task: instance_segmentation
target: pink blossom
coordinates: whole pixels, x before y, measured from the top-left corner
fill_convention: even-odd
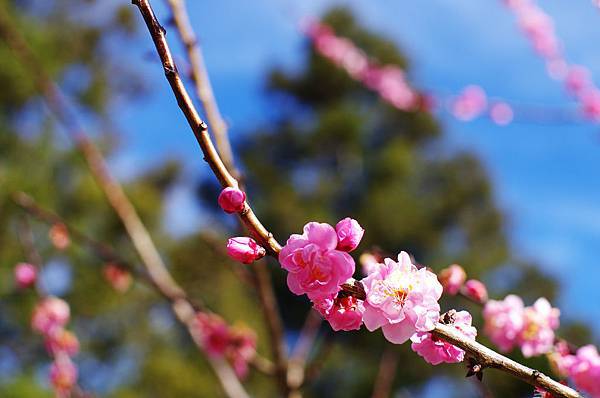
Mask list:
[[[524,304],[520,297],[513,295],[508,295],[503,301],[489,300],[485,305],[483,311],[483,315],[485,322],[484,331],[493,343],[505,352],[509,351],[517,344],[517,340],[524,324],[523,314],[524,310]]]
[[[326,295],[322,295],[312,298],[311,300],[313,304],[313,308],[321,314],[325,319],[329,315],[334,305],[337,295],[338,294],[330,294]]]
[[[338,238],[335,230],[330,224],[311,222],[304,226],[304,231],[302,235],[295,234],[291,235],[286,244],[282,249],[279,255],[281,266],[288,271],[287,282],[289,289],[295,294],[299,295],[307,293],[310,299],[335,293],[339,290],[339,286],[353,275],[355,268],[354,260],[348,253],[337,250]]]
[[[242,191],[236,188],[228,187],[223,189],[218,198],[218,203],[223,210],[227,213],[235,213],[240,212],[244,210],[246,198],[246,194]]]
[[[406,341],[417,331],[428,331],[432,330],[439,318],[439,306],[438,301],[441,296],[443,288],[433,273],[424,268],[418,269],[411,262],[409,255],[405,252],[401,252],[398,257],[398,263],[386,257],[382,266],[362,280],[366,295],[366,299],[364,303],[365,310],[363,316],[364,323],[368,330],[373,331],[381,327],[384,335],[390,342],[400,344]]]
[[[34,310],[31,323],[32,329],[44,335],[47,335],[56,328],[62,328],[68,321],[70,317],[70,312],[69,305],[63,300],[59,298],[51,296],[46,298],[39,302]]]
[[[75,365],[67,355],[58,355],[55,359],[50,368],[50,381],[57,394],[57,396],[61,398],[70,396],[70,392],[77,382],[78,371]]]
[[[104,266],[103,270],[103,274],[105,278],[116,291],[123,293],[127,291],[131,285],[132,281],[131,274],[125,269],[116,264],[109,263]]]
[[[227,252],[230,257],[245,264],[249,264],[265,256],[266,252],[264,248],[257,243],[254,239],[247,237],[237,237],[228,239],[227,248]]]
[[[62,328],[57,328],[48,333],[45,341],[47,350],[53,355],[58,355],[59,353],[63,353],[69,356],[75,356],[79,351],[79,342],[76,336],[71,332]]]
[[[449,343],[434,336],[428,332],[417,332],[411,338],[412,343],[411,348],[427,362],[433,365],[437,365],[441,363],[454,363],[463,361],[465,353],[463,350]],[[476,328],[472,326],[472,316],[466,311],[461,311],[456,313],[456,317],[453,326],[467,337],[474,340],[477,334]]]
[[[555,337],[554,330],[558,328],[560,312],[557,308],[553,308],[545,298],[540,298],[530,307],[526,307],[524,311],[524,321],[523,328],[518,337],[518,342],[525,357],[529,357],[547,353],[552,349]]]
[[[347,217],[340,221],[336,225],[336,231],[338,239],[338,243],[336,249],[341,251],[350,252],[354,250],[359,244],[364,234],[364,230],[357,221],[351,218]]]
[[[563,340],[560,340],[554,344],[552,351],[547,354],[548,360],[552,369],[555,373],[564,377],[568,377],[568,372],[574,361],[575,356],[571,355],[569,347],[567,342]]]
[[[466,281],[463,287],[463,293],[469,298],[477,302],[482,303],[486,302],[488,298],[487,288],[481,281],[473,279]]]
[[[369,252],[364,252],[359,258],[359,262],[362,268],[362,272],[365,276],[373,272],[381,265],[380,262],[380,258],[374,254]]]
[[[227,359],[231,362],[235,372],[239,378],[246,378],[249,369],[248,364],[256,355],[256,351],[257,337],[253,330],[243,326],[235,326],[230,329],[229,344],[227,351]]]
[[[600,90],[594,88],[594,89],[585,90],[580,96],[581,105],[584,116],[594,121],[600,121]]]
[[[19,288],[26,288],[31,286],[35,284],[37,277],[37,270],[35,266],[31,264],[27,263],[19,263],[15,266],[14,273],[15,281]]]
[[[212,358],[223,357],[230,343],[229,325],[218,315],[211,313],[203,313],[201,312],[196,314],[195,323],[195,329],[200,338],[201,345],[205,352]]]
[[[444,289],[444,292],[451,295],[456,295],[459,291],[465,281],[467,276],[465,271],[461,266],[457,264],[453,264],[439,272],[438,278]]]
[[[490,111],[490,116],[493,122],[499,125],[503,126],[509,124],[513,119],[513,111],[510,105],[504,102],[497,102],[491,106]]]
[[[596,348],[592,345],[587,345],[578,349],[576,355],[570,355],[571,362],[569,365],[567,373],[573,381],[578,389],[580,389],[588,393],[591,397],[596,398],[600,397],[600,356]]]
[[[49,238],[54,247],[60,250],[64,250],[70,245],[70,240],[67,225],[60,223],[56,223],[50,228],[49,233]]]
[[[480,86],[471,85],[466,87],[458,97],[454,101],[452,108],[452,112],[456,118],[465,121],[473,120],[474,119],[484,112],[487,106],[487,97],[485,92]]]
[[[364,306],[362,300],[359,300],[352,296],[348,297],[338,298],[335,301],[326,318],[334,331],[347,330],[345,331],[361,329]]]
[[[589,69],[583,66],[577,65],[569,67],[564,83],[567,91],[573,95],[577,96],[583,93],[584,91],[592,86],[591,75]]]

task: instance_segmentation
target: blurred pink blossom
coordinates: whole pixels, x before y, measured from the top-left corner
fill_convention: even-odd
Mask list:
[[[199,312],[196,315],[194,322],[196,330],[200,337],[201,345],[205,352],[211,357],[215,358],[223,356],[230,342],[229,339],[229,327],[223,318],[216,314]]]
[[[226,353],[227,357],[231,363],[236,374],[240,378],[245,378],[248,374],[249,368],[248,363],[255,357],[256,353],[257,338],[255,332],[251,329],[244,326],[234,325],[230,330],[228,347]]]
[[[485,303],[488,299],[488,294],[486,286],[480,280],[471,279],[466,281],[463,287],[462,291],[464,295],[476,302],[481,303]]]
[[[51,296],[44,299],[38,303],[33,312],[31,323],[32,329],[44,335],[47,335],[56,328],[61,328],[69,321],[70,315],[69,305],[63,300],[57,297]]]
[[[62,353],[72,357],[79,352],[79,342],[75,334],[62,328],[58,328],[51,331],[46,335],[46,339],[45,341],[47,350],[54,356],[56,356]]]
[[[512,122],[514,116],[513,111],[510,105],[504,102],[497,102],[492,105],[490,109],[490,116],[493,122],[499,125],[503,126],[508,124]]]
[[[513,295],[508,295],[503,301],[489,300],[485,305],[483,312],[483,316],[485,321],[484,330],[485,333],[495,345],[505,352],[510,351],[517,344],[517,340],[524,324],[523,314],[524,308],[524,304],[520,297]]]
[[[480,86],[470,85],[465,88],[455,99],[452,105],[452,112],[455,117],[461,120],[466,121],[473,120],[484,112],[487,106],[487,97],[484,90]]]
[[[518,337],[518,343],[521,347],[523,355],[527,357],[548,353],[553,347],[555,337],[554,330],[558,329],[560,312],[557,308],[553,308],[545,298],[539,298],[533,305],[524,309],[523,316],[524,321],[522,330]]]
[[[567,372],[568,376],[572,379],[576,387],[588,393],[593,398],[600,398],[600,355],[599,355],[596,347],[592,345],[587,345],[578,349],[576,354],[567,356],[569,362]]]
[[[77,368],[68,356],[64,355],[58,355],[54,360],[50,368],[49,378],[58,398],[69,397],[72,388],[76,385],[78,374]]]
[[[438,278],[444,289],[447,294],[454,295],[458,293],[460,289],[463,285],[465,281],[467,276],[465,271],[459,264],[453,264],[448,267],[440,271],[438,275]]]
[[[15,267],[14,272],[15,282],[19,288],[26,288],[31,286],[35,284],[37,277],[37,270],[35,266],[31,264],[27,263],[18,263]]]

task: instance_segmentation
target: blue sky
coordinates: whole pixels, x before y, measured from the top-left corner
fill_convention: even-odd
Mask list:
[[[410,78],[418,88],[455,93],[467,84],[480,84],[490,96],[534,104],[568,106],[573,104],[559,84],[548,77],[543,64],[517,29],[513,15],[497,0],[425,0],[409,2],[373,0],[337,1],[315,0],[272,0],[203,2],[188,0],[193,23],[202,45],[217,98],[234,138],[250,127],[268,120],[270,113],[263,94],[265,72],[275,64],[292,68],[301,61],[303,38],[296,28],[298,19],[306,15],[317,15],[335,3],[351,6],[366,26],[391,38],[406,52],[411,60]],[[596,174],[600,164],[600,126],[589,123],[542,125],[518,123],[501,128],[484,119],[465,124],[440,113],[439,120],[447,132],[446,146],[455,149],[470,149],[479,155],[493,180],[499,204],[507,216],[510,235],[514,246],[521,255],[541,262],[547,271],[561,279],[564,291],[558,303],[567,317],[596,320],[596,330],[600,332],[600,290],[596,286],[600,279],[600,184]],[[181,116],[158,64],[148,61],[152,43],[143,35],[128,56],[139,64],[151,92],[143,101],[115,106],[116,117],[125,134],[120,152],[111,162],[115,171],[122,179],[154,163],[157,159],[176,158],[185,159],[187,176],[170,196],[165,218],[171,231],[182,234],[201,223],[204,215],[194,204],[188,183],[206,169],[194,139]],[[555,18],[556,28],[569,62],[584,64],[592,70],[596,82],[600,84],[600,11],[588,0],[545,0],[539,4]],[[165,20],[167,15],[159,0],[157,14]],[[174,45],[176,36],[173,31],[168,37]]]

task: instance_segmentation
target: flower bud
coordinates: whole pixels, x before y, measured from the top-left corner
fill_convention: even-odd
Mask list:
[[[15,281],[19,288],[26,288],[31,286],[35,284],[37,277],[37,270],[35,266],[31,264],[25,263],[20,263],[15,266],[14,273]]]
[[[79,352],[80,345],[76,335],[69,331],[62,328],[56,328],[47,334],[45,344],[48,352],[55,356],[61,353],[63,353],[71,357],[75,355]]]
[[[105,278],[116,291],[123,293],[127,291],[131,285],[132,281],[131,274],[125,269],[116,264],[109,263],[104,266],[103,270],[103,274]]]
[[[228,239],[227,248],[227,252],[230,257],[245,264],[249,264],[265,256],[266,250],[250,237],[236,237]]]
[[[457,294],[464,283],[467,276],[464,270],[459,264],[454,264],[440,271],[438,278],[444,289],[447,294],[453,295]]]
[[[70,309],[68,304],[63,300],[57,297],[50,296],[38,303],[34,310],[31,321],[32,329],[41,334],[46,335],[58,328],[62,327],[69,321],[70,315]]]
[[[337,223],[336,227],[336,231],[338,239],[337,251],[338,250],[349,252],[353,251],[359,244],[364,234],[364,230],[357,221],[351,218],[347,217]]]
[[[58,397],[66,396],[70,396],[70,391],[75,385],[77,380],[78,374],[77,368],[67,355],[61,355],[56,357],[50,368],[50,381],[57,394]]]
[[[64,250],[68,247],[70,243],[70,239],[68,229],[66,225],[61,223],[55,223],[50,229],[48,234],[51,242],[58,250]]]
[[[467,281],[464,285],[463,292],[467,297],[477,302],[482,303],[486,302],[488,298],[487,288],[483,283],[477,280],[472,279]]]
[[[228,187],[223,189],[218,198],[218,203],[223,210],[227,213],[235,213],[240,212],[244,209],[246,197],[246,193],[236,188]]]

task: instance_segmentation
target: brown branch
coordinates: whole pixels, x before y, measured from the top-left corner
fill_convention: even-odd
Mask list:
[[[181,41],[184,45],[191,68],[191,76],[196,90],[196,94],[201,103],[213,136],[215,140],[216,147],[227,169],[237,178],[241,178],[240,172],[236,169],[232,150],[228,135],[228,128],[222,117],[215,99],[209,76],[204,62],[204,58],[195,33],[191,25],[184,0],[166,0],[171,10],[175,26]]]
[[[207,126],[200,117],[179,75],[165,36],[165,32],[156,18],[148,1],[133,1],[139,8],[151,34],[162,62],[166,76],[172,88],[178,103],[195,135],[208,163],[223,187],[230,186],[243,188],[236,178],[240,178],[240,173],[236,170],[227,132],[227,127],[221,116],[216,103],[200,49],[197,43],[196,36],[191,26],[183,0],[168,0],[179,36],[185,47],[191,66],[192,78],[196,88],[196,92],[202,104],[216,141],[217,152],[210,138]],[[261,306],[270,336],[270,343],[275,365],[275,372],[283,395],[289,395],[290,389],[287,380],[287,372],[288,364],[282,323],[271,282],[270,270],[261,264],[255,264],[253,268]],[[241,221],[255,238],[273,254],[277,254],[281,248],[279,244],[259,221],[247,203],[244,210],[240,215]]]
[[[187,315],[196,311],[186,298],[186,294],[174,280],[167,269],[145,226],[142,222],[118,181],[113,178],[100,151],[86,135],[77,118],[68,106],[66,101],[58,88],[47,74],[30,49],[22,36],[12,24],[7,13],[3,10],[0,14],[0,34],[25,68],[31,73],[36,86],[44,98],[47,105],[75,143],[83,155],[93,176],[122,222],[153,283],[162,294],[170,299],[178,318],[185,323],[191,333],[194,328],[191,322],[194,318]],[[244,398],[249,397],[240,382],[231,369],[225,362],[215,361],[207,357],[227,394],[232,398]]]
[[[466,337],[453,326],[438,323],[432,333],[434,335],[462,349],[479,364],[483,368],[492,368],[500,370],[509,374],[527,383],[544,389],[552,394],[556,397],[573,398],[583,398],[580,394],[569,387],[557,382],[544,374],[538,371],[525,366],[492,350],[485,346],[473,340]]]
[[[204,158],[223,187],[238,187],[239,183],[228,171],[215,148],[208,133],[206,124],[200,117],[180,77],[176,67],[165,36],[166,32],[157,19],[148,0],[131,0],[138,7],[148,29],[162,63],[165,74],[180,108],[184,114],[204,154]],[[537,371],[530,369],[507,358],[478,343],[469,340],[465,338],[452,328],[445,325],[438,324],[433,333],[470,353],[474,358],[487,359],[486,366],[500,369],[531,384],[544,388],[560,397],[580,397],[578,393],[571,389],[560,384]],[[272,255],[276,256],[281,249],[280,245],[260,222],[247,202],[244,210],[239,216],[250,232]],[[344,285],[343,289],[348,288],[350,293],[355,294],[357,289],[353,286]]]
[[[228,187],[238,187],[239,183],[229,172],[222,161],[209,136],[206,123],[201,119],[186,89],[178,72],[166,39],[165,31],[158,21],[148,0],[135,0],[131,2],[138,7],[151,36],[161,61],[165,75],[169,83],[179,106],[196,138],[204,155],[204,159],[208,164],[223,188]],[[253,237],[273,255],[279,253],[281,246],[268,230],[264,227],[247,202],[245,208],[239,215],[242,221]]]

